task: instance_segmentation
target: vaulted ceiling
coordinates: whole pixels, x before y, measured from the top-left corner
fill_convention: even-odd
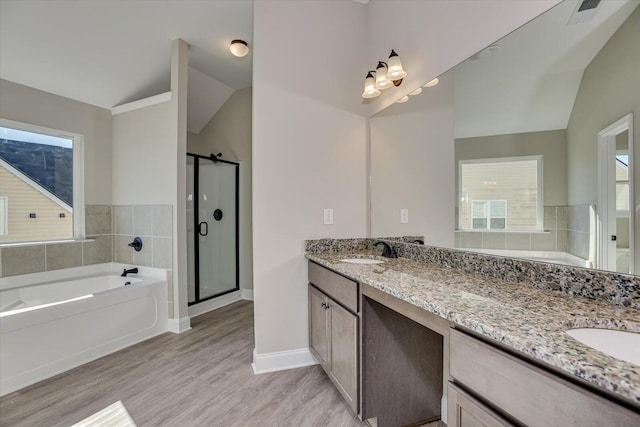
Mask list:
[[[232,56],[228,49],[231,39],[244,39],[252,46],[252,18],[253,2],[249,0],[185,1],[105,0],[79,1],[71,0],[1,0],[0,5],[0,78],[108,109],[118,105],[168,91],[170,87],[171,40],[181,38],[189,44],[189,130],[197,134],[234,90],[252,86],[252,55],[239,59]]]

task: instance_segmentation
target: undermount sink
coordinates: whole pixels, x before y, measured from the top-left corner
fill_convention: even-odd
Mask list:
[[[612,356],[636,365],[640,365],[640,333],[607,329],[587,328],[577,328],[566,331],[567,334],[586,345]]]
[[[378,259],[368,258],[344,258],[339,261],[343,262],[355,264],[380,264],[385,262],[383,261]]]

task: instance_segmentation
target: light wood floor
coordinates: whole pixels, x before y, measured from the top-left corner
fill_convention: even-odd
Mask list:
[[[192,331],[179,335],[168,333],[110,355],[6,396],[0,399],[0,426],[69,426],[121,399],[137,426],[338,426],[363,426],[351,412],[319,366],[258,375],[254,375],[251,368],[253,346],[253,303],[242,301],[192,319]]]

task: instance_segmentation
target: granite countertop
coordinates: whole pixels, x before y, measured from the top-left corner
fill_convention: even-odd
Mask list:
[[[512,283],[475,274],[462,273],[454,269],[433,266],[404,258],[388,259],[382,264],[368,265],[343,263],[339,259],[372,254],[364,252],[326,253],[305,253],[306,258],[357,281],[371,286],[419,307],[540,361],[566,374],[573,375],[640,407],[640,367],[605,354],[579,342],[564,332],[569,329],[579,327],[596,327],[640,332],[640,310],[609,304],[605,302],[572,296],[556,291],[539,289],[520,283]]]

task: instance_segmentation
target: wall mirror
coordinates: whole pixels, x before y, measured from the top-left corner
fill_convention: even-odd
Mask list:
[[[640,149],[640,77],[640,0],[603,0],[599,2],[567,0],[438,77],[438,85],[426,85],[406,102],[394,104],[370,118],[371,236],[424,235],[425,244],[635,274],[640,273],[640,232],[634,225],[640,222]]]

